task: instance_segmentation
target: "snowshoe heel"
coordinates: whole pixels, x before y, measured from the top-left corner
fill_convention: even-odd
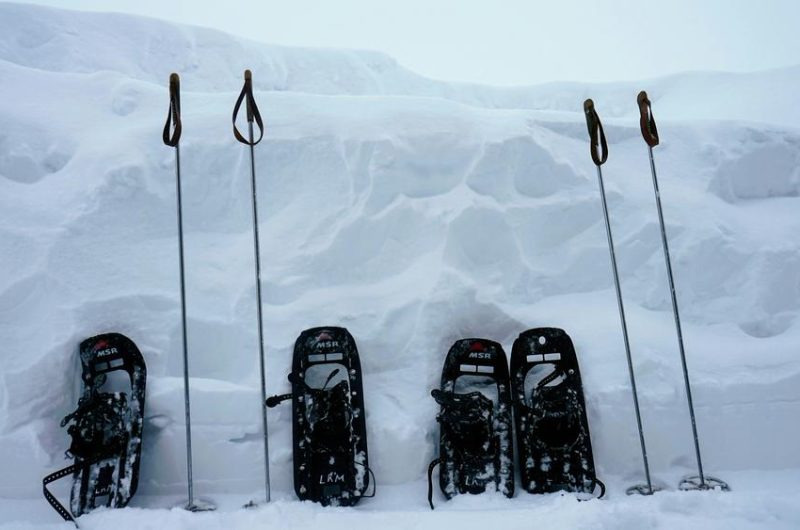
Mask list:
[[[494,465],[495,453],[495,440],[493,434],[493,402],[478,392],[460,395],[433,390],[432,395],[442,408],[437,418],[441,429],[449,440],[458,440],[453,445],[454,466],[460,471],[455,478],[457,490],[461,493],[477,494],[484,492],[489,484],[494,484],[495,480],[493,475],[484,473],[485,469]]]
[[[530,493],[544,493],[564,490],[592,494],[599,485],[603,496],[604,486],[596,477],[588,424],[577,357],[570,338],[563,330],[555,328],[539,328],[523,332],[513,344],[511,359],[511,381],[517,437],[518,460],[523,488]]]
[[[440,388],[432,390],[431,395],[441,407],[436,419],[440,426],[439,457],[430,464],[428,476],[429,485],[428,500],[433,509],[433,472],[436,465],[440,465],[439,486],[446,498],[465,493],[476,494],[489,490],[501,492],[509,497],[513,495],[513,457],[510,392],[505,352],[498,343],[482,339],[463,339],[456,342],[448,352],[444,365]]]

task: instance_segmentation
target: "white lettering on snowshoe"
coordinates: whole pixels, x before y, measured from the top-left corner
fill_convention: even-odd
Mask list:
[[[485,476],[475,475],[468,475],[463,475],[464,485],[470,487],[476,486],[480,487],[481,486],[485,486],[488,484]]]
[[[492,353],[490,352],[470,352],[469,356],[468,357],[472,359],[491,359],[492,357]]]
[[[334,472],[330,472],[326,475],[324,474],[319,476],[319,484],[323,485],[328,484],[340,482],[344,482],[345,478],[344,474]]]
[[[103,357],[118,353],[118,352],[117,348],[113,347],[109,348],[107,348],[99,351],[98,353],[97,351],[96,357]]]

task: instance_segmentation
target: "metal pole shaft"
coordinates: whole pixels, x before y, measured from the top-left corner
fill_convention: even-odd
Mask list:
[[[677,336],[689,411],[690,415],[696,459],[701,486],[705,486],[705,479],[702,464],[696,421],[687,365],[682,331],[674,281],[663,213],[652,148],[648,146],[650,164],[661,234],[662,243],[671,297],[671,301]]]
[[[188,505],[193,506],[193,482],[191,420],[189,384],[188,353],[186,307],[183,228],[182,217],[182,205],[180,159],[179,146],[175,145],[176,161],[176,184],[179,254],[180,280],[181,313],[182,325],[183,367],[185,410],[186,442],[187,474],[188,490]]]
[[[606,231],[617,301],[626,354],[635,412],[645,474],[649,493],[653,493],[648,459],[641,417],[631,353],[620,283],[608,210],[601,168],[597,165],[597,172]]]
[[[250,158],[251,166],[252,213],[253,219],[254,247],[256,282],[256,296],[258,325],[259,357],[261,392],[261,399],[264,445],[265,473],[266,502],[270,501],[269,453],[266,397],[266,381],[264,351],[263,326],[262,313],[261,278],[258,219],[257,208],[257,201],[254,147],[254,135],[253,122],[249,121]]]

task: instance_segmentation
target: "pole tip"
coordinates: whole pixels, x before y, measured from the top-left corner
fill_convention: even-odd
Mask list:
[[[585,99],[583,107],[584,107],[584,111],[587,112],[594,110],[594,103],[592,99]]]
[[[170,74],[169,81],[170,85],[174,87],[178,85],[180,80],[179,76],[178,74],[174,72]]]
[[[247,69],[244,72],[244,77],[245,81],[251,81],[252,79],[252,74],[251,70]]]
[[[649,102],[649,99],[646,92],[647,91],[641,90],[637,97],[637,101],[639,105]]]

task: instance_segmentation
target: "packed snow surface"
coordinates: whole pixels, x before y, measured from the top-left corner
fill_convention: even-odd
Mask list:
[[[692,73],[638,83],[590,84],[566,83],[508,89],[438,82],[415,75],[380,53],[288,48],[245,41],[219,32],[122,15],[89,14],[0,3],[0,383],[0,511],[3,528],[66,528],[41,497],[41,477],[62,466],[69,439],[58,423],[78,402],[78,342],[97,333],[119,331],[137,342],[149,367],[140,492],[129,509],[94,513],[81,519],[85,528],[351,528],[356,527],[485,528],[501,516],[509,528],[542,523],[553,528],[795,528],[800,526],[800,357],[800,129],[800,67],[750,74]],[[579,355],[598,474],[609,486],[608,501],[578,503],[569,495],[437,499],[437,512],[428,513],[423,478],[438,438],[433,398],[447,348],[460,337],[485,337],[509,348],[521,330],[544,326],[565,328]],[[232,137],[230,115],[244,68],[252,69],[266,137],[256,148],[268,393],[285,393],[294,340],[305,327],[343,325],[355,336],[362,358],[371,466],[378,480],[377,496],[352,509],[325,509],[295,501],[292,491],[290,406],[269,411],[273,504],[248,512],[235,507],[264,494],[248,150]],[[635,94],[644,87],[650,93],[663,144],[655,149],[706,470],[729,481],[733,492],[676,493],[677,479],[696,469],[645,143],[639,133]],[[171,70],[182,74],[183,136],[181,140],[195,482],[196,495],[213,499],[224,509],[206,516],[163,509],[180,500],[186,489],[174,151],[160,142]],[[651,467],[668,489],[650,498],[624,496],[624,487],[644,479],[594,165],[591,161],[581,103],[591,96],[606,126],[610,155],[604,170]]]

